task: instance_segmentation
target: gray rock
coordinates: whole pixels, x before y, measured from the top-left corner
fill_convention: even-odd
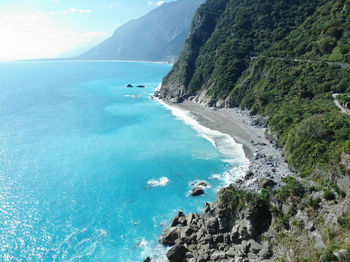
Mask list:
[[[219,225],[218,221],[216,217],[212,217],[207,220],[206,225],[207,229],[210,234],[214,234],[218,232],[219,226]]]
[[[198,187],[207,187],[208,186],[206,182],[204,181],[202,181],[200,182],[194,186]]]
[[[173,219],[170,224],[170,227],[174,227],[178,225],[179,223],[180,225],[179,219],[181,218],[185,218],[185,217],[182,211],[178,211],[178,213]]]
[[[148,257],[142,262],[151,262],[151,261],[150,257]]]
[[[272,179],[266,178],[261,178],[259,181],[259,188],[262,189],[269,187],[272,187],[276,185],[276,181],[275,183]]]
[[[210,256],[211,261],[221,261],[222,259],[226,259],[227,257],[225,253],[223,252],[217,252],[213,254]]]
[[[191,196],[198,196],[204,194],[204,191],[202,187],[195,187],[192,189]]]
[[[178,240],[179,236],[179,231],[177,227],[171,227],[169,228],[165,228],[162,233],[159,239],[159,241],[161,244],[170,245],[174,245],[177,238]]]
[[[186,251],[186,248],[182,245],[176,245],[169,249],[166,255],[169,261],[172,262],[182,262],[184,259]]]
[[[244,177],[245,182],[246,181],[249,180],[254,177],[254,173],[251,171],[247,171]]]

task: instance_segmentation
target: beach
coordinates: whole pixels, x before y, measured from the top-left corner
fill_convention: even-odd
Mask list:
[[[235,179],[235,184],[242,188],[257,191],[264,187],[264,183],[273,183],[277,188],[282,184],[282,178],[293,174],[288,165],[281,149],[274,142],[267,139],[266,134],[266,120],[258,116],[252,116],[248,110],[244,110],[237,108],[219,108],[209,107],[205,105],[191,101],[186,100],[181,103],[174,103],[169,100],[163,99],[162,101],[168,105],[186,111],[202,125],[210,129],[219,131],[232,137],[235,141],[243,146],[245,157],[249,160],[249,164],[245,171],[240,176]]]

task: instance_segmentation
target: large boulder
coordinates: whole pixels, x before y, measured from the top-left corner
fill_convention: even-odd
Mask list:
[[[183,245],[176,245],[169,249],[166,255],[169,261],[172,262],[182,262],[184,260],[185,254],[187,250],[186,249]]]
[[[192,189],[191,196],[198,196],[204,194],[204,191],[202,187],[195,187]]]
[[[170,245],[174,245],[177,238],[178,239],[180,235],[180,230],[176,227],[171,227],[169,228],[165,228],[162,233],[159,239],[159,241],[161,244]]]
[[[174,227],[178,225],[179,224],[183,223],[184,219],[185,221],[185,216],[183,212],[182,211],[178,211],[178,214],[175,216],[171,222],[170,227]]]

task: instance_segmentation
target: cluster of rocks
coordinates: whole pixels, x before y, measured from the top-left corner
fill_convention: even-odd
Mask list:
[[[129,88],[133,88],[134,86],[131,84],[129,84],[125,87]],[[138,88],[145,88],[145,86],[143,85],[137,85]]]
[[[269,181],[267,186],[273,186],[280,187],[282,184],[282,178],[295,174],[289,165],[271,130],[266,127],[267,120],[256,115],[251,115],[248,110],[242,110],[237,108],[225,110],[231,110],[236,115],[241,115],[242,122],[257,129],[265,130],[264,135],[258,136],[253,140],[250,141],[251,146],[255,151],[250,159],[248,170],[244,176],[237,179],[236,183],[240,188],[258,191],[266,187],[266,181]]]
[[[191,191],[190,195],[193,196],[199,196],[203,194],[204,194],[204,188],[205,188],[209,185],[206,182],[202,181],[198,183],[193,185],[192,191]]]
[[[236,262],[252,261],[270,261],[272,254],[267,241],[263,241],[259,238],[263,232],[267,231],[271,221],[271,215],[261,216],[258,210],[247,208],[243,210],[233,212],[222,207],[219,200],[217,202],[213,202],[211,207],[209,203],[205,202],[205,209],[202,215],[195,213],[183,214],[180,210],[171,222],[169,227],[164,229],[158,241],[165,245],[172,246],[167,253],[167,257],[169,261],[174,262],[186,261],[191,262],[218,261],[232,261]]]

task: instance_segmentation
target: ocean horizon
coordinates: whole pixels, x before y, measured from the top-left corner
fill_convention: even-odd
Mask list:
[[[205,201],[215,201],[217,189],[226,185],[242,172],[242,168],[247,164],[242,147],[229,136],[200,125],[190,113],[167,105],[151,97],[160,84],[162,79],[170,69],[170,65],[162,63],[103,61],[49,61],[45,62],[0,62],[0,222],[1,261],[141,261],[149,256],[155,261],[166,261],[165,255],[167,248],[158,243],[158,237],[179,209],[185,212],[202,212]],[[190,196],[192,185],[205,180],[209,186],[205,191],[205,195],[197,197]],[[134,88],[126,88],[129,83]]]

